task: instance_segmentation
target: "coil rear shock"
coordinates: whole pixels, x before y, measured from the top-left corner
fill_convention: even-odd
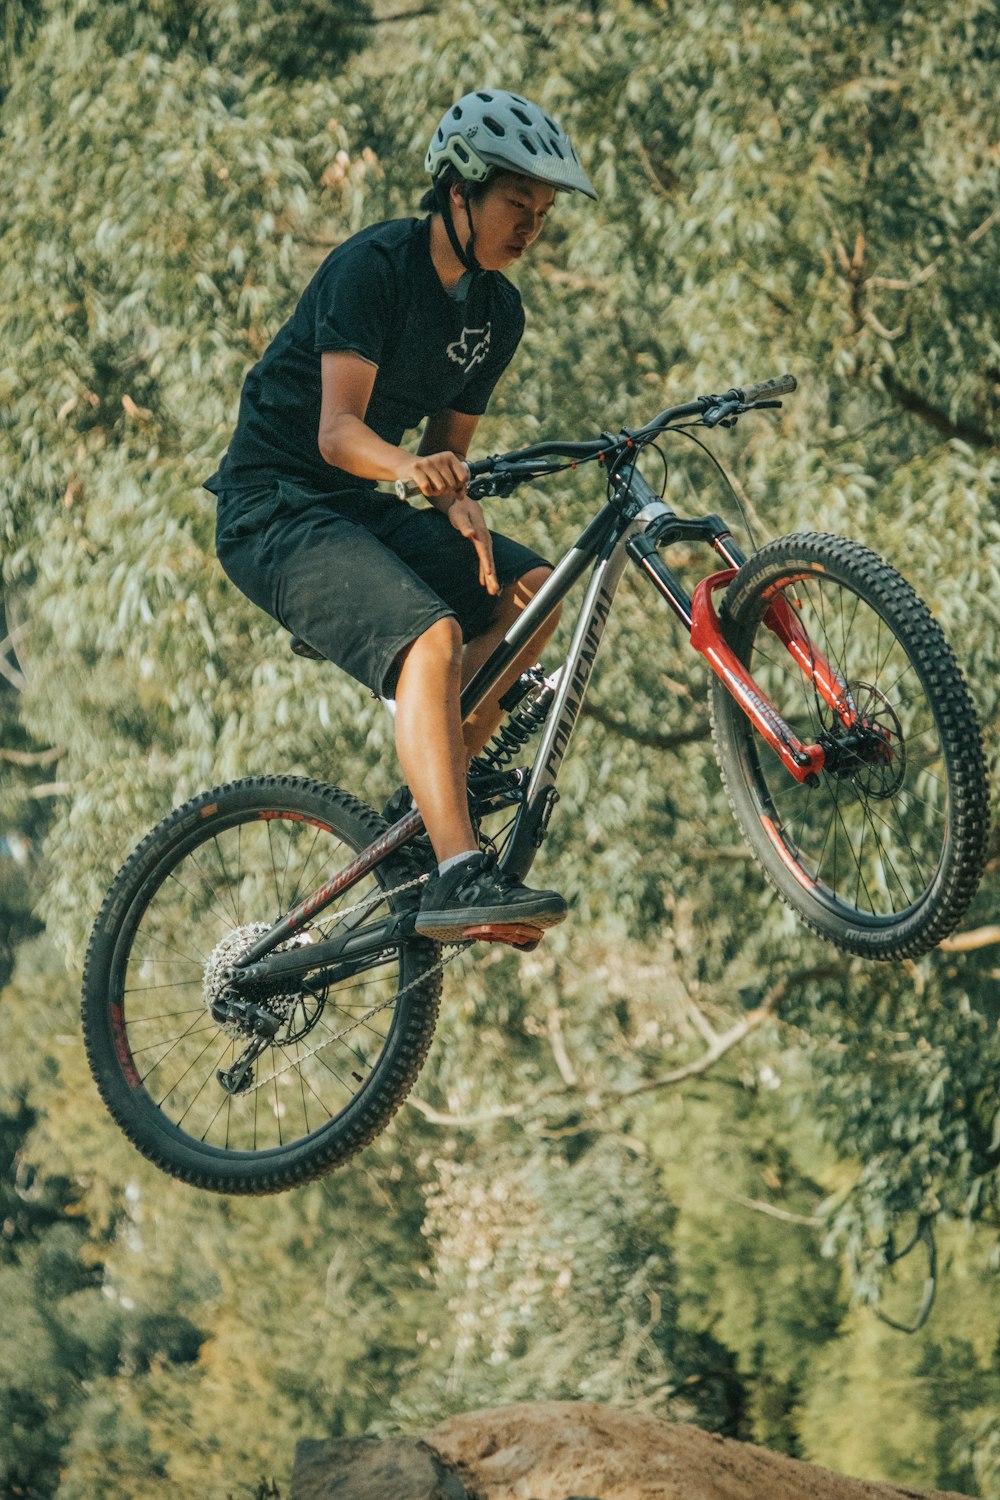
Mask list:
[[[511,710],[508,717],[484,748],[471,760],[470,777],[477,779],[502,773],[541,728],[546,719],[558,686],[558,673],[547,678],[538,666],[525,671],[500,700],[501,707]],[[522,707],[516,707],[530,696],[529,701]]]

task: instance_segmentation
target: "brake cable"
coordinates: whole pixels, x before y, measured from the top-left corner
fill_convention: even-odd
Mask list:
[[[709,447],[689,430],[691,427],[702,424],[692,423],[663,428],[664,433],[675,433],[684,436],[702,450],[716,467],[723,479],[736,505],[739,512],[754,552],[760,549],[742,501],[726,470]]]

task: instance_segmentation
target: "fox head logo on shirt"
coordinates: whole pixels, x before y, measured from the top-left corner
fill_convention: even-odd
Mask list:
[[[463,328],[460,338],[447,346],[447,353],[450,358],[461,366],[466,374],[485,359],[490,347],[491,324],[487,323],[483,328]]]

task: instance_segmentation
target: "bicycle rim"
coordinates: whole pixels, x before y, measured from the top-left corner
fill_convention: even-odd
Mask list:
[[[829,537],[791,537],[762,550],[734,582],[726,599],[727,635],[759,685],[803,744],[824,743],[828,764],[813,786],[797,783],[720,686],[712,688],[717,747],[733,806],[763,866],[782,896],[825,936],[849,950],[873,957],[897,957],[924,952],[955,926],[975,890],[985,855],[986,776],[978,727],[961,675],[938,627],[905,581],[867,549]],[[767,623],[768,607],[779,594],[787,601],[811,643],[849,690],[849,722],[834,712]]]
[[[373,964],[334,982],[298,975],[276,995],[261,996],[261,1003],[280,1024],[234,1088],[234,1070],[254,1040],[252,1028],[224,1013],[225,972],[252,942],[381,830],[381,820],[343,793],[290,778],[260,779],[204,795],[155,829],[119,876],[95,930],[85,989],[85,1017],[92,1066],[113,1113],[138,1146],[172,1174],[226,1191],[266,1192],[304,1179],[343,1161],[385,1124],[412,1082],[433,1030],[440,976],[418,982],[434,965],[435,949],[419,941],[386,949]],[[414,875],[407,862],[379,867],[284,945],[306,948],[344,921],[356,926],[384,915],[395,901],[386,891]]]

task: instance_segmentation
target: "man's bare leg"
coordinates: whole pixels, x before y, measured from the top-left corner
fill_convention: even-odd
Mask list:
[[[406,649],[397,684],[395,724],[397,751],[404,775],[422,816],[439,862],[478,848],[478,840],[470,823],[466,789],[468,758],[463,741],[460,713],[462,658],[461,630],[454,616],[438,620]]]
[[[440,619],[406,649],[396,688],[396,748],[406,781],[418,806],[439,862],[479,846],[469,816],[466,787],[469,758],[483,747],[504,717],[498,700],[526,667],[532,665],[558,623],[558,609],[545,621],[505,673],[494,691],[463,726],[460,721],[460,688],[490,656],[506,632],[550,574],[550,568],[536,568],[502,591],[497,615],[489,630],[462,649],[460,628],[455,618]]]

